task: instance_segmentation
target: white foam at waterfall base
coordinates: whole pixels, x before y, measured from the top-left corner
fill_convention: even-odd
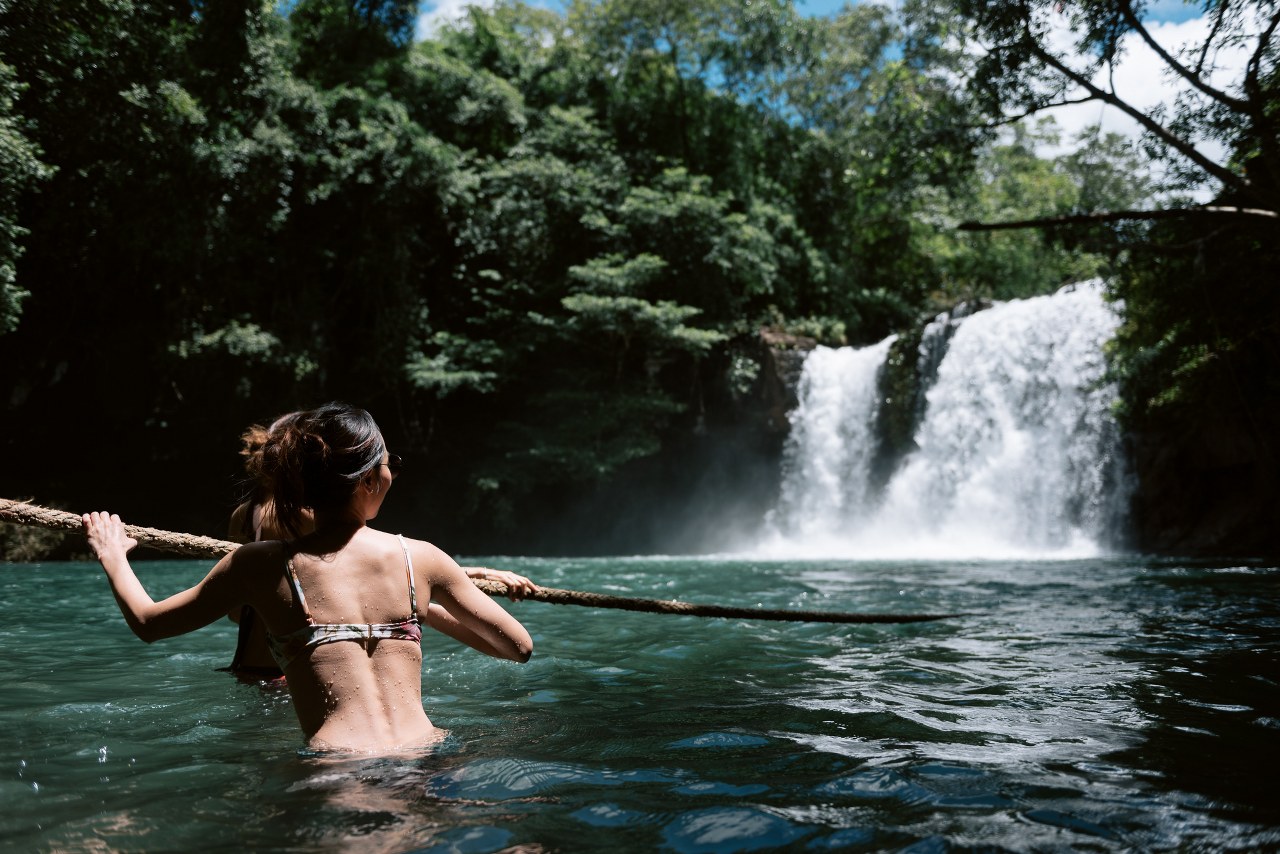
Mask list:
[[[1102,284],[1091,282],[1067,287],[1053,295],[1003,303],[960,320],[927,398],[925,412],[914,437],[917,448],[901,461],[882,491],[870,483],[878,400],[876,377],[891,341],[860,349],[816,350],[806,361],[786,452],[781,497],[754,552],[789,557],[947,558],[1082,557],[1106,551],[1123,525],[1129,487],[1117,427],[1111,415],[1116,389],[1103,381],[1103,348],[1119,321],[1102,297]]]

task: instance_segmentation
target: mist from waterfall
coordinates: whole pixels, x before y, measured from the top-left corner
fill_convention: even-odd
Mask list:
[[[1103,298],[1099,281],[1066,287],[1054,295],[1006,302],[957,320],[943,318],[925,330],[918,359],[928,390],[911,449],[884,478],[873,476],[881,449],[876,427],[881,398],[878,380],[893,338],[865,348],[816,348],[805,361],[785,454],[781,495],[755,551],[774,556],[884,557],[889,558],[1083,556],[1113,549],[1123,532],[1130,486],[1119,431],[1111,414],[1117,391],[1104,381],[1103,344],[1112,337],[1119,319]]]

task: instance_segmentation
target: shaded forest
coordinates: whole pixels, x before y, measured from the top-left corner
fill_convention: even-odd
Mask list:
[[[790,342],[870,343],[963,301],[1036,295],[1093,275],[1106,277],[1126,319],[1111,356],[1144,485],[1135,502],[1137,548],[1248,553],[1276,552],[1275,436],[1280,434],[1280,311],[1271,277],[1277,251],[1276,66],[1268,4],[1221,4],[1212,39],[1246,41],[1255,53],[1242,79],[1152,116],[1143,143],[1091,130],[1057,158],[1042,155],[1059,130],[1036,115],[1078,84],[1045,48],[1044,16],[1069,15],[1085,59],[1104,68],[1122,37],[1144,31],[1130,3],[856,5],[831,18],[805,18],[791,2],[616,0],[569,3],[563,12],[507,1],[417,41],[417,3],[400,0],[300,0],[291,4],[138,0],[0,3],[0,399],[4,405],[2,494],[79,510],[104,507],[143,524],[219,535],[239,494],[238,436],[248,424],[334,398],[369,408],[408,467],[385,523],[470,553],[660,549],[673,493],[697,491],[758,511],[780,440],[771,357]],[[1188,193],[1208,179],[1221,188],[1214,207],[1255,211],[1088,219],[1095,213],[1195,207]],[[963,230],[959,224],[1029,221],[1038,228]],[[1207,79],[1210,50],[1200,58],[1169,61]],[[1225,163],[1201,155],[1196,138],[1226,146]]]

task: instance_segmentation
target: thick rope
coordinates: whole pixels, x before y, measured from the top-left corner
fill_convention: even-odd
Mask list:
[[[837,612],[747,608],[628,597],[539,586],[538,590],[524,598],[542,602],[655,613],[678,614],[691,616],[733,618],[781,621],[843,623],[912,623],[933,621],[964,615],[960,614],[866,614]],[[221,557],[239,546],[234,542],[126,524],[125,532],[142,546],[192,557]],[[7,499],[0,499],[0,521],[23,525],[78,532],[82,530],[81,517],[72,513]],[[475,586],[490,596],[505,596],[508,588],[500,582],[472,579]]]
[[[211,538],[130,525],[125,525],[127,535],[137,540],[140,545],[158,550],[196,557],[221,557],[238,547],[237,543]],[[22,525],[78,532],[83,532],[81,517],[72,513],[7,499],[0,499],[0,520]]]

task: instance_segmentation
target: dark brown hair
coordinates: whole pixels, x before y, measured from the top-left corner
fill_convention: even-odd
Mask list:
[[[301,535],[302,509],[327,510],[340,508],[349,501],[361,479],[382,462],[385,446],[379,429],[367,411],[334,401],[311,410],[289,413],[280,417],[267,428],[252,426],[242,437],[246,470],[258,485],[259,498],[272,501],[275,515],[281,527],[295,537]]]

